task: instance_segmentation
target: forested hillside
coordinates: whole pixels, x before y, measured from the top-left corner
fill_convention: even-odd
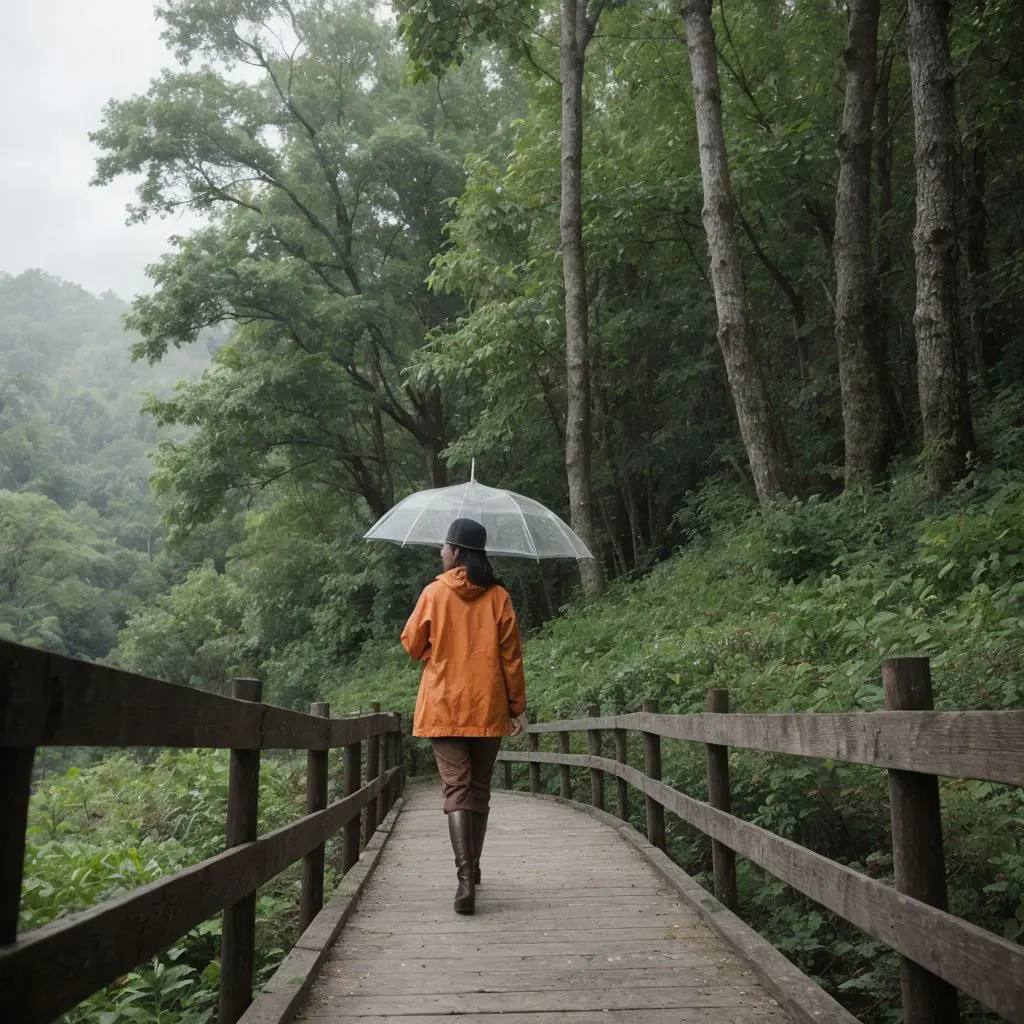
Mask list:
[[[417,676],[394,641],[419,589],[438,569],[436,553],[362,543],[369,523],[410,491],[465,479],[473,456],[481,481],[530,494],[570,519],[598,556],[595,564],[499,564],[525,627],[531,705],[542,715],[576,711],[591,699],[616,712],[656,695],[667,712],[696,710],[708,685],[728,687],[736,711],[877,709],[880,659],[896,650],[933,655],[937,701],[946,708],[1020,708],[1024,686],[1024,128],[1024,7],[1016,0],[972,0],[953,7],[927,0],[685,0],[681,5],[399,0],[394,20],[359,0],[170,0],[158,9],[179,64],[157,74],[146,94],[111,98],[96,132],[98,186],[137,175],[136,220],[189,208],[206,226],[175,239],[120,329],[121,304],[34,273],[0,280],[2,635],[215,690],[236,673],[264,678],[266,699],[301,707],[314,698],[351,712],[375,699],[407,711]],[[24,924],[32,926],[202,857],[222,841],[225,760],[201,753],[167,754],[154,764],[119,758],[41,784],[32,809]],[[737,813],[879,877],[890,877],[882,772],[743,755],[735,767]],[[1024,808],[1019,791],[971,783],[945,784],[953,910],[1016,941],[1024,935]],[[872,1024],[898,1019],[895,965],[881,949],[744,867],[742,902],[779,945]],[[100,993],[67,1020],[208,1022],[217,971],[218,925],[211,922],[116,990]],[[260,898],[260,970],[274,965],[289,927],[288,875]],[[272,761],[267,821],[287,818],[301,768]],[[665,778],[700,796],[702,753],[668,751]],[[708,848],[677,828],[672,851],[694,873],[707,870]]]
[[[120,321],[127,304],[110,294],[98,297],[39,272],[28,272],[16,277],[0,274],[0,582],[0,635],[91,659],[107,655],[130,613],[181,578],[178,556],[162,556],[164,532],[148,483],[152,452],[161,433],[152,417],[140,413],[145,391],[166,396],[179,380],[198,376],[211,354],[203,345],[182,352],[155,369],[131,361],[129,339]]]

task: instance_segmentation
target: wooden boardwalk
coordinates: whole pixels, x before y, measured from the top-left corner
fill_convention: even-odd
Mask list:
[[[436,785],[417,784],[406,789],[407,802],[375,874],[328,956],[297,1020],[311,1024],[426,1024],[483,1022],[498,1014],[506,1024],[610,1024],[614,1022],[736,1024],[783,1024],[791,1019],[766,993],[742,959],[720,941],[639,854],[606,825],[563,805],[502,792],[495,792],[474,917],[453,914],[454,864]]]

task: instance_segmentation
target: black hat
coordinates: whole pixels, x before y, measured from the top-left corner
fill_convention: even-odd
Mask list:
[[[449,545],[470,550],[485,550],[487,538],[487,532],[483,525],[473,520],[465,518],[460,518],[453,521],[450,525],[447,532],[446,541]]]

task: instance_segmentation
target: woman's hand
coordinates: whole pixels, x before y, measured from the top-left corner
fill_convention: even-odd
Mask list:
[[[528,723],[527,714],[524,710],[524,712],[512,720],[512,728],[511,737],[517,737],[523,733]]]

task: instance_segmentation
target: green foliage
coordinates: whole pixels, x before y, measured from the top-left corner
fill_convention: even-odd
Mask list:
[[[97,297],[35,271],[15,277],[0,275],[0,636],[94,659],[107,655],[128,615],[178,574],[177,558],[163,554],[163,533],[148,485],[149,451],[158,434],[153,420],[140,414],[144,385],[159,393],[181,377],[195,374],[208,353],[204,350],[173,359],[159,374],[147,374],[132,366],[120,317],[125,307],[112,295]]]
[[[679,516],[695,540],[640,581],[615,583],[601,602],[570,608],[531,637],[525,647],[529,700],[539,719],[580,716],[586,703],[599,702],[607,714],[637,710],[645,697],[657,697],[664,712],[685,714],[703,710],[707,688],[728,688],[733,710],[747,713],[876,710],[883,706],[879,664],[885,656],[912,651],[931,655],[937,706],[946,709],[1018,709],[1024,690],[1024,649],[1015,641],[1024,625],[1024,571],[1017,559],[1024,479],[1018,471],[978,470],[937,509],[911,466],[904,466],[890,488],[752,511],[729,484],[709,484]],[[859,870],[891,882],[891,857],[885,773],[868,768],[738,751],[731,755],[734,813]],[[1009,787],[949,779],[941,787],[953,911],[1014,941],[1024,937],[1024,793]],[[749,865],[741,867],[741,901],[747,919],[866,1021],[893,1024],[899,1019],[896,958],[885,948]],[[377,645],[343,675],[341,694],[380,694],[410,710],[415,694],[416,667],[403,662],[393,646]],[[696,745],[666,744],[664,775],[676,788],[699,797],[706,793],[704,751]],[[709,884],[710,850],[707,841],[687,826],[670,824],[670,849],[683,866]],[[968,1007],[967,1021],[988,1020],[977,1007]]]
[[[228,760],[226,752],[164,752],[150,763],[125,754],[110,755],[98,764],[41,778],[31,800],[20,928],[34,928],[175,872],[222,851],[227,802]],[[219,969],[220,918],[203,923],[170,948],[63,1016],[63,1024],[128,1024],[206,1024],[215,1018]],[[265,981],[292,943],[297,933],[298,871],[293,867],[260,890],[257,901],[257,977]],[[260,832],[270,831],[304,814],[305,802],[299,759],[263,756],[261,769]]]

